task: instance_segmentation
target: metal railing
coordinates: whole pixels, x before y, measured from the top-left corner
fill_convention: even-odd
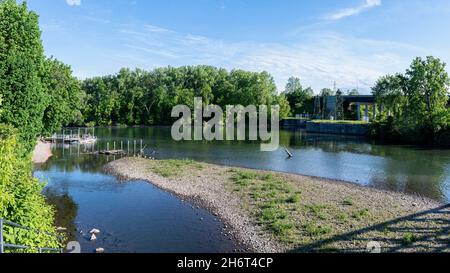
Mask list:
[[[48,236],[57,238],[58,240],[62,240],[63,238],[62,236],[45,232],[27,227],[20,225],[19,224],[2,219],[0,219],[0,254],[5,253],[5,249],[9,248],[12,249],[19,249],[26,250],[24,249],[29,249],[33,248],[29,246],[10,244],[8,244],[4,242],[4,234],[3,227],[6,226],[10,226],[24,230],[37,233],[44,234]],[[47,252],[52,252],[63,253],[63,249],[61,248],[38,248],[38,252],[40,253]]]

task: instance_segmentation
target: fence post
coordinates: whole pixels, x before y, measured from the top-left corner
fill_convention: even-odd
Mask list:
[[[4,248],[3,233],[3,219],[0,219],[0,254],[4,253]]]

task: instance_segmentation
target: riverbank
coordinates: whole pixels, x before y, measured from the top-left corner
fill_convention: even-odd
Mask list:
[[[53,156],[51,149],[51,143],[49,143],[39,140],[36,145],[34,151],[33,150],[32,161],[33,163],[38,165],[40,164],[44,164],[49,158]]]
[[[183,198],[193,199],[220,217],[225,224],[230,227],[233,236],[256,252],[314,252],[318,251],[335,252],[359,252],[366,251],[367,243],[374,240],[380,243],[383,251],[392,252],[410,252],[449,251],[449,232],[450,208],[429,199],[359,186],[354,184],[323,179],[290,174],[221,166],[184,160],[152,160],[133,158],[126,158],[106,164],[105,171],[126,179],[148,181],[163,189],[174,193]]]

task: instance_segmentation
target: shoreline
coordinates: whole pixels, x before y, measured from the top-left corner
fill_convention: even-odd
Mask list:
[[[448,228],[443,224],[435,223],[428,225],[415,220],[416,213],[429,212],[425,217],[434,219],[433,209],[438,208],[444,204],[423,197],[365,187],[349,182],[336,181],[328,179],[268,171],[257,170],[186,161],[149,160],[138,158],[125,158],[107,164],[103,169],[107,172],[126,180],[145,180],[164,190],[200,205],[221,219],[226,228],[231,228],[230,235],[251,251],[267,253],[290,252],[344,251],[353,252],[360,252],[365,250],[368,239],[385,235],[385,248],[391,251],[418,252],[424,251],[428,248],[442,247],[439,237],[426,242],[424,246],[406,245],[409,236],[415,242],[415,233],[424,227],[438,230]],[[263,207],[273,202],[266,196],[255,198],[255,188],[239,185],[243,181],[251,182],[252,187],[264,186],[263,176],[272,176],[280,182],[281,188],[292,188],[291,193],[277,192],[281,197],[299,196],[289,201],[283,201],[276,204],[276,209],[283,213],[283,217],[269,219],[266,212],[280,212]],[[398,223],[393,222],[392,231],[386,231],[391,221],[407,217],[399,224],[409,229],[408,233],[396,231]],[[236,180],[236,175],[251,174],[249,180]],[[363,236],[351,232],[363,230]]]
[[[218,205],[219,202],[224,202],[223,198],[218,202],[200,193],[196,189],[182,187],[178,188],[170,186],[170,183],[164,183],[164,178],[159,179],[155,177],[146,177],[145,169],[141,169],[139,174],[134,171],[134,168],[129,169],[125,166],[129,164],[128,160],[136,160],[142,163],[150,160],[138,158],[126,158],[111,162],[105,165],[103,169],[106,173],[116,176],[121,181],[143,180],[155,186],[160,189],[173,194],[181,200],[190,202],[195,206],[199,206],[205,209],[220,220],[224,227],[224,232],[226,236],[235,240],[236,245],[242,247],[242,249],[237,249],[241,252],[276,253],[284,252],[282,246],[269,236],[265,235],[261,237],[262,230],[252,225],[248,219],[246,213],[241,210],[236,203],[236,200],[232,200],[235,204],[227,208]]]
[[[51,158],[53,155],[51,149],[51,143],[48,143],[41,140],[38,140],[32,155],[32,162],[36,165],[40,165],[46,163],[50,157]]]

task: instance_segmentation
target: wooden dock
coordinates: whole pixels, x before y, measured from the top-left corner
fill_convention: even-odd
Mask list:
[[[44,138],[45,141],[52,142],[73,143],[86,144],[90,144],[94,143],[98,140],[97,139],[94,134],[92,134],[88,133],[88,127],[83,129],[80,128],[74,131],[78,132],[75,135],[73,130],[63,130],[61,134],[54,134],[50,137]],[[84,132],[84,134],[81,133],[82,129]],[[70,132],[67,135],[66,132]]]

